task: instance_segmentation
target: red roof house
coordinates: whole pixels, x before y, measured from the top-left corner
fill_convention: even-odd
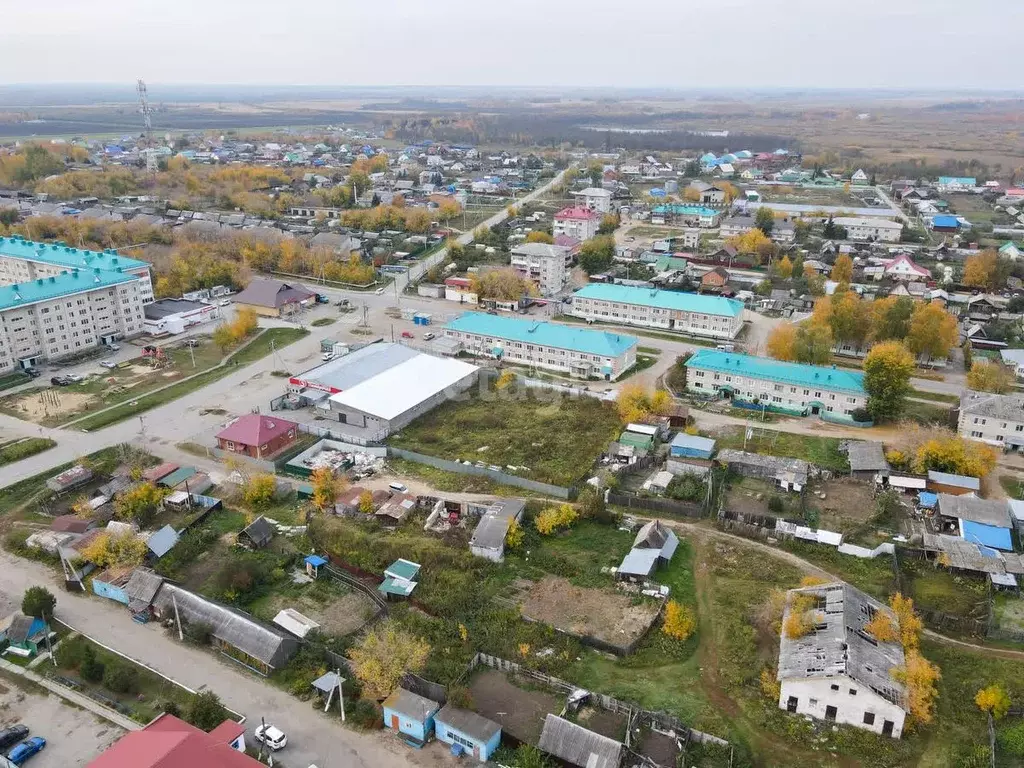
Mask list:
[[[164,714],[141,730],[128,733],[98,757],[88,764],[87,768],[257,768],[263,764],[244,754],[244,727],[227,720],[209,734],[171,715]]]
[[[240,417],[216,435],[219,449],[246,455],[255,458],[262,458],[274,454],[297,439],[298,432],[297,424],[274,416],[252,413]]]
[[[894,259],[887,262],[884,269],[884,274],[887,276],[897,280],[916,280],[927,279],[931,277],[931,272],[927,269],[915,263],[910,257],[905,254],[900,254]]]

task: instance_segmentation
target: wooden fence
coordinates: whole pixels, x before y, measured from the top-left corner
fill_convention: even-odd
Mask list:
[[[633,509],[639,509],[656,512],[664,515],[694,518],[699,518],[703,516],[703,505],[693,502],[688,502],[662,498],[644,497],[610,491],[607,498],[608,503]]]

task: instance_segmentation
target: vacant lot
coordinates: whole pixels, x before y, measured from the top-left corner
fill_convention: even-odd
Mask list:
[[[737,477],[730,484],[726,498],[725,508],[730,511],[744,514],[769,515],[782,518],[797,518],[801,516],[799,495],[784,491],[768,481],[755,478]],[[768,504],[772,498],[777,498],[782,506],[773,511]]]
[[[769,205],[774,202],[789,204],[801,204],[833,206],[867,207],[863,199],[845,190],[842,186],[834,187],[803,188],[798,186],[788,187],[760,187],[759,189],[765,202]],[[864,196],[875,196],[873,190],[864,190]]]
[[[628,646],[646,632],[659,613],[660,604],[650,600],[640,602],[623,593],[574,586],[568,580],[553,576],[549,576],[533,584],[521,599],[521,610],[525,618],[539,621],[576,635],[593,637],[617,646]]]
[[[502,726],[503,730],[521,741],[534,745],[538,743],[546,715],[550,713],[559,713],[564,705],[564,699],[555,695],[532,686],[530,690],[518,687],[501,672],[488,668],[481,668],[475,672],[469,686],[475,710]]]
[[[30,761],[31,768],[69,768],[87,765],[124,733],[120,728],[76,706],[66,704],[61,698],[38,687],[6,674],[0,682],[0,728],[20,723],[29,727],[31,736],[41,736],[47,740],[47,747]]]
[[[807,496],[807,507],[819,511],[819,528],[844,533],[853,532],[868,523],[875,515],[875,503],[872,483],[845,477],[839,477],[820,484],[815,484]]]
[[[717,449],[728,448],[763,454],[801,459],[808,461],[822,468],[845,472],[849,471],[849,465],[845,455],[839,451],[840,439],[784,432],[759,428],[755,428],[750,439],[744,441],[744,426],[729,426],[715,431],[711,436],[718,440]]]
[[[588,397],[554,397],[554,393],[533,391],[500,393],[489,389],[483,393],[476,392],[468,399],[446,403],[419,419],[391,438],[391,443],[398,447],[446,459],[479,462],[504,468],[515,466],[517,474],[544,482],[565,486],[575,484],[589,472],[598,456],[618,434],[622,424],[613,405]]]
[[[362,594],[348,588],[324,575],[318,580],[309,584],[282,586],[247,606],[250,613],[269,623],[282,609],[291,608],[320,624],[320,631],[326,634],[340,637],[351,633],[363,626],[374,611],[370,600]]]

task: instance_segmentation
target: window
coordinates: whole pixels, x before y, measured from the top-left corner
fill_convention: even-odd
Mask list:
[[[983,437],[983,433],[975,430],[970,432],[970,436],[973,438],[981,438]]]
[[[854,696],[858,695],[857,694],[857,689],[853,688],[849,688],[851,689],[848,689],[849,695]]]
[[[814,698],[810,698],[809,701],[809,706],[813,707],[818,705],[818,700]]]
[[[832,684],[830,687],[832,691],[838,691],[839,689],[839,685],[837,684]]]
[[[865,712],[863,718],[863,723],[866,725],[873,725],[875,721],[875,714],[871,712]]]

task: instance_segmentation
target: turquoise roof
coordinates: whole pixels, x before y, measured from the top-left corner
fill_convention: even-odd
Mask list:
[[[603,331],[586,329],[543,322],[472,312],[467,312],[446,325],[446,329],[485,335],[513,341],[530,343],[607,357],[617,357],[638,344],[638,340],[631,336]]]
[[[415,578],[420,569],[420,565],[404,559],[400,558],[390,565],[385,571],[385,575],[390,577],[411,580]]]
[[[843,369],[780,361],[768,358],[708,349],[702,349],[689,358],[685,366],[764,379],[776,382],[803,387],[820,387],[831,390],[848,392],[864,395],[864,373]]]
[[[587,286],[575,293],[576,297],[640,305],[672,310],[734,317],[742,314],[743,302],[718,296],[644,288],[612,284],[595,283]]]
[[[119,272],[99,269],[87,270],[73,270],[57,275],[22,283],[0,286],[0,310],[5,310],[53,299],[63,296],[102,288],[136,280],[136,276]]]
[[[657,206],[653,209],[653,213],[658,214],[671,213],[675,215],[710,216],[715,216],[722,212],[702,206],[675,204]]]
[[[96,268],[115,271],[149,267],[147,262],[121,255],[112,250],[96,251],[74,248],[61,243],[44,243],[27,240],[18,236],[0,238],[0,255],[36,261],[70,268]]]

